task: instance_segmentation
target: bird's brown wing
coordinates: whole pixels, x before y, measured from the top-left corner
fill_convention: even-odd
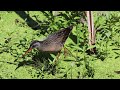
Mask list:
[[[69,34],[73,28],[73,26],[68,26],[70,27],[65,28],[54,33],[50,35],[46,38],[44,43],[48,44],[52,43],[50,44],[57,44],[55,43],[60,44],[64,44],[69,35]]]

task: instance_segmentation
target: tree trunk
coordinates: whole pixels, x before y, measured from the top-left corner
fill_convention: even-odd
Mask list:
[[[88,27],[89,37],[89,44],[90,46],[95,45],[95,32],[96,34],[94,27],[93,16],[92,11],[86,11],[87,19],[88,23]],[[95,53],[96,52],[96,48],[92,48],[91,47],[90,52]]]

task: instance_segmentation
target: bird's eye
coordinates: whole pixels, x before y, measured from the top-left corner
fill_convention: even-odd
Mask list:
[[[37,45],[32,45],[32,48],[35,48],[36,46]]]

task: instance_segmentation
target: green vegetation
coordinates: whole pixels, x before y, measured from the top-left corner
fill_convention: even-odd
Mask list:
[[[39,27],[40,24],[40,28],[36,30],[32,29],[35,28],[34,24],[31,25],[27,24],[31,21],[27,18],[21,18],[16,12],[12,11],[1,11],[0,14],[0,78],[3,79],[32,79],[30,78],[37,79],[104,79],[109,79],[120,78],[120,73],[119,75],[120,67],[120,32],[120,12],[118,11],[94,12],[94,24],[97,31],[96,32],[96,45],[94,46],[97,50],[97,54],[89,54],[88,55],[87,50],[91,48],[93,48],[88,46],[88,32],[87,23],[78,23],[77,21],[80,19],[85,17],[84,13],[79,11],[62,11],[62,13],[55,15],[53,15],[57,13],[52,13],[47,11],[43,12],[37,11],[30,11],[25,13],[29,14],[30,18],[37,22]],[[65,46],[70,52],[68,52],[65,56],[64,53],[64,49],[62,49],[61,54],[58,61],[57,62],[56,67],[53,63],[56,58],[56,55],[52,54],[40,53],[42,52],[37,51],[36,49],[29,53],[23,58],[21,58],[21,57],[29,47],[30,44],[32,40],[41,40],[45,39],[48,35],[60,29],[68,26],[72,24],[74,24],[74,27],[69,37],[66,41]],[[15,62],[13,61],[18,60]]]

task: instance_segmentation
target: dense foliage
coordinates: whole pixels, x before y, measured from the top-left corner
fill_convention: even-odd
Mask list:
[[[0,77],[1,79],[10,78],[15,79],[15,78],[19,79],[23,78],[52,79],[50,78],[57,79],[77,79],[90,78],[88,79],[95,78],[120,78],[119,72],[120,68],[120,60],[119,62],[120,56],[119,58],[120,52],[119,48],[120,46],[120,33],[119,35],[120,29],[120,12],[118,11],[111,11],[101,12],[96,11],[93,12],[95,29],[96,29],[96,45],[95,45],[91,47],[88,45],[88,28],[85,15],[84,12],[80,11],[60,11],[59,13],[46,11],[31,11],[27,12],[1,11],[0,14]],[[48,35],[55,32],[56,31],[71,25],[75,25],[70,35],[65,44],[65,47],[69,50],[64,55],[64,49],[62,49],[61,54],[58,61],[56,65],[53,63],[56,58],[56,54],[49,54],[40,52],[35,49],[31,52],[27,54],[24,58],[21,58],[22,54],[28,49],[30,44],[32,40],[41,40],[45,39]],[[94,54],[90,54],[87,52],[90,48],[94,48],[92,47],[96,47],[98,53]],[[84,23],[79,20],[83,20],[84,18]],[[16,62],[14,61],[17,60]]]

